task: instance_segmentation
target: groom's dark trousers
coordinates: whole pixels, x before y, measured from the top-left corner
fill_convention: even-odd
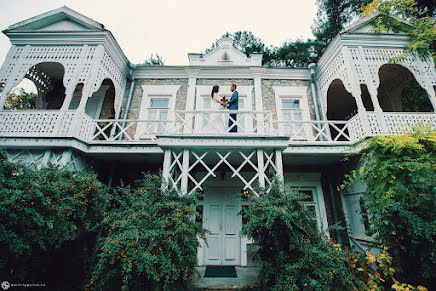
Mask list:
[[[236,91],[234,91],[230,100],[228,103],[228,106],[229,110],[238,110],[238,92]],[[232,113],[231,112],[230,117],[228,124],[229,128],[229,132],[237,132],[237,125],[233,123],[235,123],[237,119],[237,115],[236,113]]]

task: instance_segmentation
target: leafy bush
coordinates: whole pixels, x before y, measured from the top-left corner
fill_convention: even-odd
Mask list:
[[[60,273],[52,264],[56,251],[85,232],[96,230],[103,217],[104,204],[108,197],[105,186],[97,180],[96,175],[91,173],[74,172],[52,166],[38,170],[26,165],[10,162],[5,153],[1,150],[0,155],[0,266],[2,278],[14,281],[31,281],[37,279],[46,281],[51,272]]]
[[[92,278],[89,283],[90,288],[104,289],[108,290],[129,289],[140,290],[158,288],[173,288],[186,286],[195,269],[197,259],[198,237],[204,237],[205,232],[200,224],[191,219],[194,212],[191,207],[195,202],[195,197],[180,196],[174,192],[163,192],[161,188],[161,178],[147,173],[142,180],[138,180],[135,188],[122,185],[114,190],[108,208],[108,214],[103,221],[107,230],[102,239],[98,252],[98,261],[95,267]]]
[[[353,290],[357,289],[362,290],[364,285],[351,274],[345,253],[340,250],[339,245],[334,245],[327,240],[318,232],[313,215],[299,202],[305,197],[297,192],[288,192],[282,191],[276,186],[268,193],[261,193],[259,197],[252,195],[248,195],[247,200],[248,207],[244,208],[241,212],[247,222],[243,227],[242,233],[253,239],[259,248],[258,257],[261,266],[260,279],[262,285],[273,290]]]
[[[436,131],[417,130],[417,131],[398,136],[392,136],[378,137],[371,140],[365,156],[366,164],[363,173],[363,178],[368,186],[363,198],[370,214],[370,229],[376,236],[377,240],[386,245],[401,278],[413,284],[421,284],[427,286],[436,286],[436,218],[435,214],[436,204]]]
[[[18,95],[16,92],[12,93],[7,97],[4,108],[10,110],[24,110],[35,109],[36,107],[36,102],[37,96],[36,94],[31,92],[29,93],[25,92],[24,88],[20,88]]]

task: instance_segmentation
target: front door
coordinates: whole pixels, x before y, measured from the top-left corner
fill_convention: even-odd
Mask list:
[[[219,188],[208,188],[205,194],[205,222],[205,228],[210,231],[207,237],[207,245],[204,255],[205,265],[240,265],[240,239],[241,219],[238,214],[240,210],[240,204],[234,188]]]

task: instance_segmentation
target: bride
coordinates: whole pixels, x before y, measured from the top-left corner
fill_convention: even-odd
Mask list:
[[[207,128],[209,128],[212,134],[213,133],[224,133],[226,129],[225,124],[224,111],[221,113],[215,112],[210,114],[209,122],[208,123]],[[214,85],[212,89],[211,96],[212,100],[210,109],[214,111],[220,111],[224,109],[226,104],[220,100],[218,94],[220,90],[218,85]]]

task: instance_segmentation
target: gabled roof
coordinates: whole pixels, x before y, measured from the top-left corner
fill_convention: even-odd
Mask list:
[[[3,31],[6,35],[13,32],[28,32],[32,31],[36,32],[39,31],[43,32],[68,31],[104,31],[105,29],[104,25],[89,18],[73,10],[66,6],[64,6],[50,11],[17,23],[10,26],[5,30]]]
[[[236,48],[233,44],[234,43],[233,39],[224,36],[219,39],[216,43],[216,47],[207,53],[206,54],[190,53],[188,55],[190,65],[204,65],[239,66],[261,66],[262,62],[262,54],[252,54],[248,57],[243,52]]]
[[[374,22],[375,18],[383,14],[380,12],[376,12],[378,13],[375,13],[360,19],[357,21],[350,24],[343,29],[339,34],[344,34],[363,33],[370,33],[372,30],[372,23]],[[413,26],[410,23],[402,19],[392,16],[387,16],[389,17],[396,20],[397,21],[405,26],[409,27]]]

